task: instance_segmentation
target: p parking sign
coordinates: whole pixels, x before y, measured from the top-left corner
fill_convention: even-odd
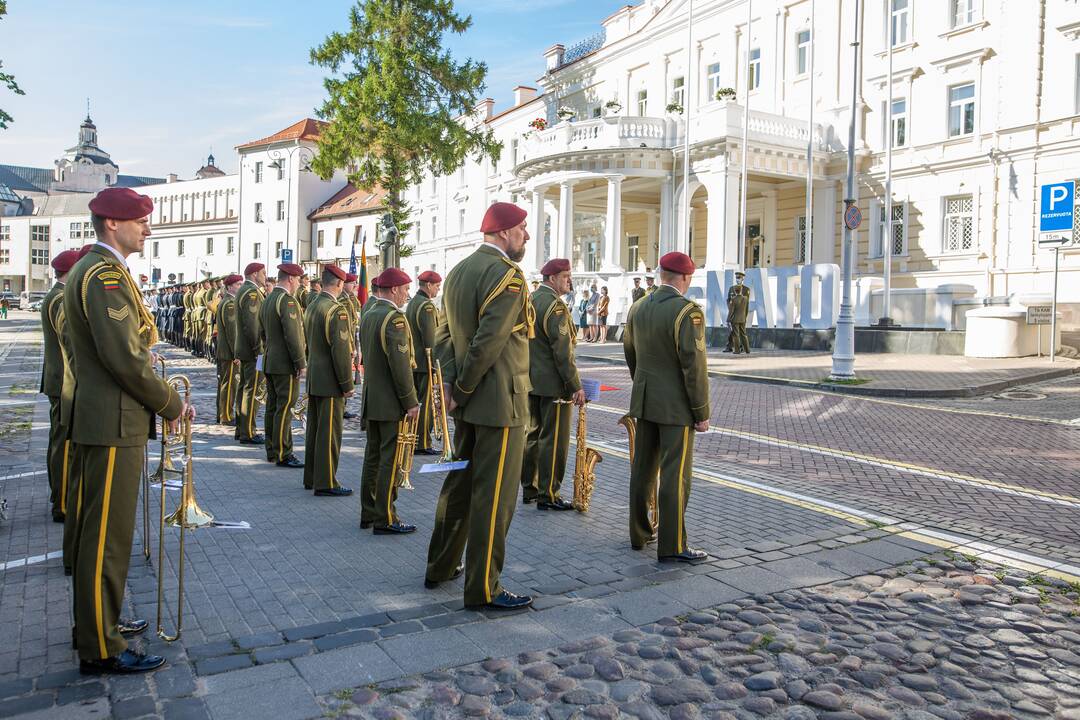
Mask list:
[[[1047,184],[1041,185],[1041,196],[1039,222],[1039,232],[1071,231],[1073,227],[1073,219],[1075,207],[1075,185],[1074,180],[1060,183]]]

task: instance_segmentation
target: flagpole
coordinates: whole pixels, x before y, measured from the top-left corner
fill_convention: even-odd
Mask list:
[[[882,238],[884,287],[883,300],[883,311],[878,323],[881,327],[893,325],[891,318],[891,275],[893,240],[892,196],[892,170],[893,126],[893,46],[895,42],[893,20],[890,16],[887,35],[888,45],[887,49],[886,114],[887,137],[886,142],[885,224],[885,237]]]
[[[748,138],[749,107],[750,93],[750,56],[752,40],[751,32],[752,14],[752,0],[747,0],[747,20],[745,58],[746,65],[745,70],[746,78],[742,135],[742,167],[740,207],[740,227],[737,235],[739,242],[737,257],[739,269],[745,269],[746,229],[746,211],[748,186],[747,171],[748,150],[747,146]]]
[[[685,252],[692,257],[693,251],[690,240],[692,229],[690,225],[690,195],[689,186],[690,164],[690,122],[693,82],[692,84],[693,70],[692,49],[693,41],[692,24],[693,0],[688,1],[688,25],[686,45],[687,59],[687,76],[684,87],[685,92],[684,121],[684,137],[683,212],[686,234],[683,240],[685,244]]]
[[[813,170],[814,118],[814,50],[816,43],[815,14],[815,6],[816,0],[811,0],[810,13],[809,80],[808,112],[807,129],[807,165],[805,223],[804,231],[805,245],[803,261],[807,264],[812,263],[813,253],[812,249],[813,229],[812,219],[813,197]]]

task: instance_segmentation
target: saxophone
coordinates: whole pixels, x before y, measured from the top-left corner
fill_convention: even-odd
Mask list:
[[[575,469],[573,489],[573,504],[576,510],[583,513],[589,510],[596,480],[595,469],[596,464],[602,461],[602,457],[597,450],[587,447],[587,424],[586,405],[582,405],[579,409],[576,437]]]
[[[619,419],[618,423],[624,426],[627,432],[628,438],[629,453],[631,465],[633,464],[637,424],[637,420],[629,415],[624,415]],[[653,531],[656,532],[658,525],[658,499],[659,483],[657,478],[654,490],[649,498],[647,507],[650,525]]]

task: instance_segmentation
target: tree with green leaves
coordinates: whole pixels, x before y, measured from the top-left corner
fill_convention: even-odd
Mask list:
[[[0,86],[4,87],[18,95],[25,95],[24,91],[17,84],[13,76],[2,71],[2,61],[0,61]],[[0,129],[7,129],[9,125],[13,120],[12,116],[0,108]],[[0,0],[0,21],[7,12],[7,0]]]
[[[323,128],[312,168],[322,179],[329,179],[337,169],[346,169],[349,182],[368,191],[379,186],[387,192],[386,206],[398,231],[395,241],[382,248],[383,267],[397,266],[400,255],[410,253],[399,241],[408,229],[408,207],[403,191],[420,181],[425,171],[443,175],[456,171],[468,157],[498,159],[501,147],[488,127],[470,119],[485,86],[486,64],[468,59],[458,63],[442,45],[445,33],[463,34],[472,24],[471,17],[456,14],[452,0],[359,0],[349,13],[349,31],[332,33],[311,52],[311,63],[329,69],[331,74],[323,81],[327,96],[317,113],[330,124]]]

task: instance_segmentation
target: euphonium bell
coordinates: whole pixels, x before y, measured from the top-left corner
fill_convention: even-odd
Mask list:
[[[629,453],[631,465],[633,462],[635,451],[635,444],[637,424],[637,420],[629,415],[624,415],[617,421],[626,429],[628,436]],[[658,525],[658,501],[659,481],[657,477],[653,492],[650,496],[648,502],[648,509],[649,521],[653,531],[656,532]]]

